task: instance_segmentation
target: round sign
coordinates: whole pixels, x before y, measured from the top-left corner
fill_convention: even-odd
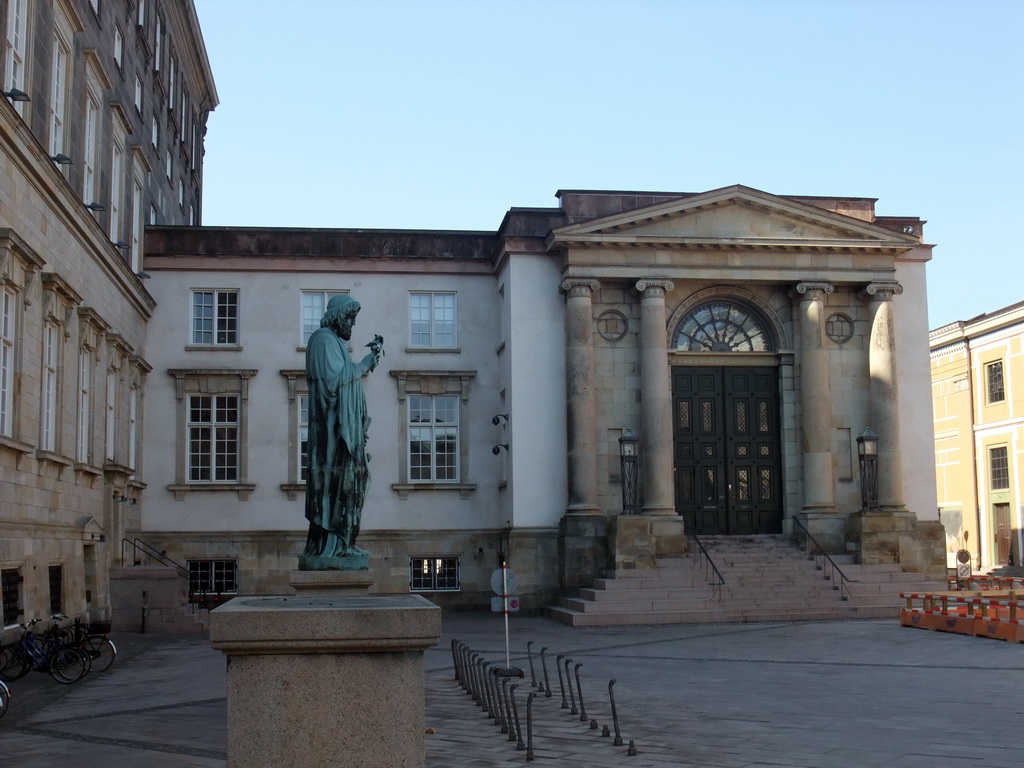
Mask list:
[[[511,594],[516,591],[517,581],[514,572],[509,568],[498,568],[493,572],[490,580],[490,584],[494,593],[500,596]],[[505,573],[505,587],[503,590],[503,570]]]

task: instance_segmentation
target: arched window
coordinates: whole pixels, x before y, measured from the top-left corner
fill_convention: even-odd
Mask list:
[[[674,348],[679,351],[698,352],[764,352],[773,350],[772,339],[766,327],[750,310],[739,304],[726,300],[714,300],[697,306],[684,317],[677,327],[673,342]]]

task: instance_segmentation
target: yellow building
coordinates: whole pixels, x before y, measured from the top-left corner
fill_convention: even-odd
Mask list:
[[[958,321],[930,332],[930,339],[936,461],[937,495],[941,520],[946,527],[950,565],[957,549],[969,549],[974,569],[1021,564],[1024,493],[1020,480],[1024,475],[1024,301],[1011,306],[964,321]]]

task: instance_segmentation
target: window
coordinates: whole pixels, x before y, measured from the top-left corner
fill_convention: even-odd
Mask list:
[[[165,171],[167,179],[170,180],[172,177],[172,158],[171,151],[168,149],[165,154]]]
[[[57,443],[57,410],[58,370],[58,342],[59,332],[55,323],[47,321],[43,327],[43,349],[42,356],[43,362],[40,424],[41,430],[40,441],[42,450],[52,452],[56,451]]]
[[[409,591],[458,591],[460,587],[460,559],[455,556],[444,556],[440,557],[416,557],[410,558],[409,574]]]
[[[139,76],[137,74],[135,80],[134,101],[134,105],[136,108],[141,114],[143,101],[143,93],[142,82]]]
[[[146,0],[138,0],[137,11],[137,24],[140,28],[145,26]]]
[[[114,33],[113,50],[113,54],[114,60],[118,68],[123,68],[123,49],[124,47],[123,36],[119,28],[115,27]]]
[[[116,424],[117,402],[117,385],[118,375],[117,370],[108,370],[106,384],[106,413],[105,436],[105,457],[107,461],[113,462],[116,457]]]
[[[138,273],[141,269],[144,225],[144,214],[143,197],[144,193],[142,180],[135,176],[133,181],[131,221],[132,223],[132,236],[130,246],[130,262],[132,271]]]
[[[13,437],[13,428],[15,349],[15,325],[16,295],[11,288],[3,285],[0,321],[0,436]]]
[[[299,471],[299,480],[303,483],[307,482],[308,462],[308,394],[298,395],[297,402],[298,413],[297,416],[297,426],[298,432],[296,442],[298,449],[298,454],[297,459]]]
[[[320,326],[320,321],[332,296],[344,294],[348,291],[302,291],[301,320],[301,346],[306,346],[309,338]]]
[[[215,346],[238,346],[238,292],[233,290],[197,290],[192,292],[192,334],[191,341],[192,345]]]
[[[410,293],[410,345],[415,348],[456,348],[456,293]]]
[[[156,148],[159,146],[159,127],[157,117],[154,115],[151,120],[151,142],[153,147]]]
[[[173,112],[175,105],[176,77],[176,61],[172,54],[169,58],[169,73],[168,96],[168,109]]]
[[[1009,489],[1010,485],[1007,450],[1006,446],[989,447],[990,490],[1002,490]]]
[[[155,27],[154,52],[154,70],[159,71],[161,67],[162,44],[163,30],[161,19],[157,16]]]
[[[56,155],[64,152],[65,136],[65,128],[67,120],[66,109],[66,99],[68,83],[68,71],[70,55],[68,45],[61,36],[57,35],[54,39],[51,78],[52,89],[51,96],[50,145],[51,155]]]
[[[4,625],[10,625],[16,623],[22,612],[19,606],[22,577],[18,568],[5,568],[0,571],[0,590],[2,590],[3,616]]]
[[[110,238],[116,243],[120,241],[121,231],[121,209],[123,201],[123,191],[125,167],[125,148],[123,135],[115,130],[112,141],[111,190],[110,215]]]
[[[679,351],[700,352],[728,352],[732,351],[753,352],[771,351],[773,347],[768,330],[751,311],[735,303],[724,300],[716,300],[698,306],[687,314],[678,325],[672,346]]]
[[[459,451],[458,397],[454,395],[411,395],[408,399],[408,461],[410,482],[458,482]]]
[[[99,0],[89,0],[89,4],[94,14],[99,15]]]
[[[993,404],[1005,401],[1005,394],[1003,370],[1003,363],[1001,360],[985,365],[987,404]]]
[[[138,412],[139,390],[137,387],[133,387],[129,393],[128,436],[128,467],[134,471],[138,466]]]
[[[175,463],[175,482],[168,486],[178,501],[184,501],[191,492],[236,492],[240,501],[246,501],[256,485],[247,481],[248,466],[246,441],[249,398],[249,382],[258,371],[251,369],[211,369],[171,369],[167,372],[175,378],[177,429]]]
[[[6,80],[3,90],[16,89],[24,91],[26,87],[27,35],[27,20],[29,15],[28,0],[9,0],[8,4],[5,61]],[[24,115],[24,102],[12,102],[19,115]]]
[[[190,576],[191,589],[194,594],[209,593],[237,593],[237,562],[233,560],[188,560],[187,564]]]
[[[188,483],[214,482],[236,482],[239,477],[239,395],[190,395],[188,401]]]
[[[99,133],[98,134],[99,105],[91,86],[87,91],[85,107],[85,136],[83,174],[83,200],[88,204],[96,201],[96,169]]]
[[[91,439],[90,441],[92,399],[91,395],[92,383],[92,351],[84,347],[80,350],[79,365],[79,393],[76,460],[84,464],[89,464],[91,457]]]
[[[63,603],[63,569],[62,565],[51,565],[48,570],[49,592],[49,610],[51,614],[63,613],[62,607]]]

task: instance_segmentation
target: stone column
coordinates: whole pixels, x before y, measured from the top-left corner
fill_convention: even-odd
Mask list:
[[[825,297],[833,292],[833,286],[826,282],[802,282],[795,287],[794,294],[800,298],[800,349],[801,405],[803,440],[803,511],[810,512],[835,512],[831,422],[832,410],[828,353],[824,343]]]
[[[665,298],[666,292],[672,290],[674,284],[666,280],[641,280],[636,283],[636,289],[641,295],[640,345],[641,371],[641,458],[643,503],[642,508],[643,514],[662,515],[675,515],[673,472],[673,448],[671,378],[668,361]]]
[[[594,389],[593,326],[592,295],[601,286],[595,279],[567,278],[561,283],[561,289],[566,292],[566,332],[568,447],[568,514],[592,514],[600,512],[596,501],[597,473],[596,406]]]
[[[893,512],[905,511],[902,482],[903,478],[899,439],[900,435],[895,340],[892,297],[903,292],[903,287],[894,281],[870,283],[863,292],[870,299],[871,325],[869,352],[871,428],[879,435],[878,458],[878,496],[880,510]]]

